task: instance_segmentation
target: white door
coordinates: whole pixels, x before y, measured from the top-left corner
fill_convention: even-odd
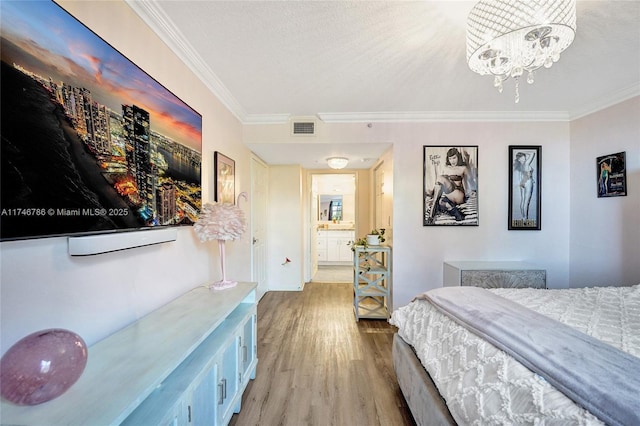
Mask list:
[[[252,157],[251,162],[251,218],[252,228],[251,232],[252,236],[252,281],[257,282],[257,297],[259,301],[268,289],[267,270],[266,235],[266,231],[268,192],[268,170],[266,165],[257,158]]]

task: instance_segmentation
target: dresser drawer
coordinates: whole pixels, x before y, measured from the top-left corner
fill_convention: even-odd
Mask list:
[[[546,274],[544,270],[510,270],[506,271],[498,270],[462,270],[461,275],[460,286],[472,286],[486,288],[524,288],[528,287],[539,288],[546,288]]]
[[[354,238],[354,231],[337,230],[334,230],[330,231],[326,231],[328,238],[344,239],[353,240]]]
[[[443,266],[443,286],[472,286],[484,288],[546,288],[546,271],[528,263],[517,261],[459,261],[455,262],[445,262]]]

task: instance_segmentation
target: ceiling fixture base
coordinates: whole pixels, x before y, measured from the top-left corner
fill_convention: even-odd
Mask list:
[[[329,157],[331,158],[327,158],[327,163],[330,168],[335,169],[341,169],[345,168],[348,164],[349,161],[348,158],[342,157]]]

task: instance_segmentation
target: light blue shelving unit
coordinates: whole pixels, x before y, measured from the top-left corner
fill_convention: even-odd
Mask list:
[[[354,310],[356,321],[363,319],[388,319],[392,308],[392,286],[391,267],[392,263],[391,246],[355,246],[353,259],[354,269]]]

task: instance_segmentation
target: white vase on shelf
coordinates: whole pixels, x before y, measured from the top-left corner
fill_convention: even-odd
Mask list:
[[[368,235],[366,236],[367,244],[370,246],[377,246],[380,244],[379,235]]]

